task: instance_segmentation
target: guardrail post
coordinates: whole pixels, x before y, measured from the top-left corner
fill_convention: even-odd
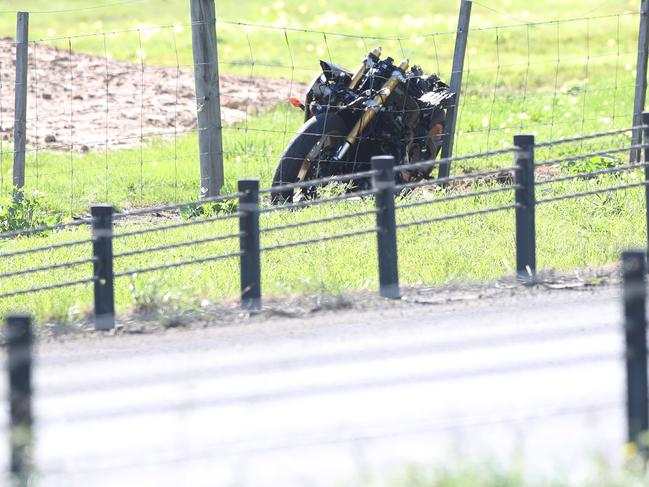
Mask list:
[[[627,411],[628,441],[636,446],[639,451],[646,459],[649,453],[649,401],[647,363],[647,328],[645,303],[646,299],[646,256],[644,252],[637,251],[623,252],[624,307],[625,317],[626,367],[627,381]]]
[[[644,158],[645,195],[646,231],[647,229],[647,254],[649,257],[649,164],[649,140],[649,112],[643,112],[642,117],[642,122],[644,126],[643,132]]]
[[[26,128],[27,104],[28,51],[29,12],[17,12],[17,19],[16,44],[16,67],[15,90],[14,152],[13,167],[13,185],[17,192],[24,187],[25,181]]]
[[[640,24],[638,38],[638,45],[636,75],[636,85],[634,101],[633,127],[641,125],[642,114],[645,109],[647,86],[647,74],[649,55],[649,0],[642,0],[640,11]],[[638,129],[632,130],[632,145],[639,145],[643,133]],[[637,149],[632,149],[630,156],[630,163],[639,162],[641,151]]]
[[[259,180],[250,179],[238,181],[238,190],[241,195],[239,200],[240,228],[241,236],[240,238],[241,304],[242,309],[254,310],[261,309],[261,275],[260,252],[259,213]]]
[[[200,198],[217,196],[224,183],[222,136],[222,126],[220,104],[217,41],[216,32],[216,12],[214,0],[190,0],[192,27],[192,45],[194,66],[197,109],[201,185]]]
[[[455,97],[451,106],[447,109],[445,129],[441,157],[444,158],[449,158],[453,156],[454,141],[457,124],[457,119],[459,108],[463,74],[465,57],[470,25],[472,2],[471,0],[462,0],[461,4],[456,37],[450,88],[455,93]],[[450,174],[450,162],[445,162],[440,165],[438,175],[439,178],[447,178]]]
[[[7,328],[7,341],[10,409],[10,472],[13,479],[17,481],[17,485],[27,485],[31,470],[32,462],[32,427],[33,423],[32,408],[32,339],[31,318],[26,315],[9,315],[6,320]]]
[[[395,197],[395,160],[393,156],[374,156],[372,160],[372,169],[379,172],[373,176],[373,186],[376,192],[377,228],[378,262],[379,270],[380,296],[392,299],[400,299],[398,271],[397,234],[394,195]]]
[[[515,153],[515,165],[517,169],[515,175],[515,180],[517,188],[515,192],[515,201],[518,206],[515,211],[516,227],[516,265],[518,280],[526,284],[531,284],[535,283],[536,263],[535,218],[534,156],[534,148],[535,140],[533,135],[515,135],[514,139]]]
[[[91,208],[92,222],[92,233],[95,281],[94,286],[95,329],[99,331],[111,330],[115,324],[113,253],[113,207],[109,205],[96,205]]]

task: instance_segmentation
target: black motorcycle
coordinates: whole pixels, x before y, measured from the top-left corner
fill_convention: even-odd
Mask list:
[[[376,155],[393,155],[400,165],[435,159],[440,152],[445,131],[446,108],[453,102],[454,95],[446,84],[436,75],[425,76],[419,66],[410,67],[406,59],[396,66],[392,58],[380,59],[381,49],[377,48],[367,54],[356,74],[321,60],[322,73],[314,81],[307,93],[304,104],[292,97],[291,103],[305,112],[305,122],[290,142],[281,157],[273,179],[273,187],[369,170],[371,158]],[[279,187],[270,194],[273,203],[291,202],[295,198],[316,197],[318,187],[314,185],[296,191]],[[420,181],[431,178],[432,167],[425,170],[398,172],[398,182]],[[365,190],[371,183],[366,177],[351,181],[350,190]]]

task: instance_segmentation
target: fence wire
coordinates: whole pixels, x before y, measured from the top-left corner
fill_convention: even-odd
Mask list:
[[[176,22],[172,24],[38,38],[30,43],[28,130],[29,134],[27,188],[38,190],[77,212],[84,210],[79,203],[90,199],[144,205],[192,199],[201,190],[195,174],[196,156],[186,156],[195,149],[197,133],[219,127],[196,127],[196,104],[193,75],[196,65],[187,49],[191,28],[206,23]],[[497,151],[510,143],[514,132],[532,131],[548,140],[567,135],[567,130],[577,127],[580,135],[630,121],[635,53],[623,49],[637,31],[638,11],[491,27],[471,26],[456,136],[456,155]],[[377,45],[383,45],[385,56],[406,57],[449,82],[455,32],[409,33],[405,35],[366,35],[215,19],[219,46],[220,98],[223,127],[225,167],[232,173],[259,176],[268,183],[282,150],[301,123],[302,113],[287,102],[288,97],[302,97],[308,84],[319,71],[318,58],[355,70],[362,55]],[[9,70],[0,69],[0,90],[11,85]],[[1,66],[9,66],[13,43],[4,42],[0,50],[8,59]],[[151,47],[154,43],[167,46],[165,58]],[[0,145],[0,165],[12,153]],[[0,189],[9,189],[3,179]]]
[[[142,274],[150,272],[165,270],[210,262],[228,259],[241,256],[242,252],[232,252],[234,253],[223,254],[199,258],[193,259],[189,259],[177,262],[167,263],[159,265],[147,267],[139,267],[120,272],[114,274],[115,278],[127,276],[133,276],[138,274]]]
[[[480,152],[509,144],[512,133],[532,132],[540,138],[553,140],[574,134],[575,128],[580,137],[607,127],[627,126],[632,120],[633,95],[636,86],[635,65],[637,55],[632,37],[638,32],[639,12],[628,12],[550,21],[525,23],[470,30],[465,66],[463,96],[460,108],[456,147],[457,153]],[[503,102],[510,104],[509,108],[503,108]]]
[[[76,286],[90,283],[95,281],[94,277],[92,278],[83,279],[71,281],[61,282],[54,284],[33,287],[10,292],[0,293],[0,298],[6,298],[13,297],[45,291],[58,289]]]
[[[641,187],[646,187],[649,183],[644,181],[643,182],[633,183],[591,190],[568,194],[561,195],[545,198],[537,199],[536,203],[546,203],[555,202],[589,196],[599,194],[619,191]]]

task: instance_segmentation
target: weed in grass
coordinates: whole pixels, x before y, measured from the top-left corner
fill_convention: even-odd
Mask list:
[[[195,205],[183,206],[180,210],[181,217],[186,220],[202,217],[211,217],[222,214],[231,214],[238,211],[238,201],[234,199],[224,201],[220,202],[208,203],[200,205]]]
[[[191,286],[186,285],[171,289],[167,287],[155,276],[150,276],[139,279],[136,273],[129,277],[128,289],[131,296],[131,311],[142,318],[158,320],[163,328],[177,328],[186,326],[188,322],[187,314],[200,306],[196,305],[197,297],[193,295]]]
[[[620,165],[620,158],[612,156],[594,156],[589,158],[570,161],[562,165],[562,171],[571,174],[581,174],[613,168]]]
[[[134,273],[129,279],[128,289],[131,295],[131,302],[134,312],[140,314],[148,314],[155,313],[159,310],[162,303],[164,291],[163,291],[159,280],[150,276],[148,278],[137,280],[137,274]]]
[[[57,214],[53,214],[48,204],[43,195],[35,191],[31,192],[13,191],[11,195],[0,199],[0,232],[10,232],[30,228],[55,225],[62,220],[61,216]]]

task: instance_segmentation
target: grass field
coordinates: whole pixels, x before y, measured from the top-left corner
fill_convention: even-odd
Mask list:
[[[520,0],[486,2],[487,6],[507,14],[498,14],[476,3],[473,13],[455,154],[466,154],[510,146],[514,133],[533,132],[542,141],[630,125],[635,83],[636,41],[638,18],[634,2],[613,2],[598,8],[582,0],[567,5],[549,0],[533,7]],[[230,1],[216,2],[220,19],[308,29],[319,32],[300,32],[222,23],[218,26],[221,71],[254,76],[282,76],[288,79],[309,80],[317,70],[317,58],[327,58],[353,69],[367,48],[380,40],[368,38],[402,36],[400,41],[380,39],[386,55],[406,55],[429,70],[441,72],[448,80],[458,6],[455,2],[440,2],[432,12],[430,2],[419,0],[408,3],[408,8],[388,2],[358,2],[349,10],[347,2],[337,1],[305,5],[296,1],[268,3],[255,0],[242,5]],[[43,192],[57,211],[82,214],[92,202],[104,201],[125,207],[196,198],[199,189],[196,134],[189,133],[174,140],[145,139],[139,149],[69,154],[44,150],[30,152],[27,167],[27,189]],[[103,37],[94,33],[108,32],[106,49],[111,57],[140,63],[176,65],[191,66],[191,40],[186,2],[148,0],[103,8],[73,10],[96,5],[82,1],[32,1],[31,39],[71,36],[71,48],[104,56]],[[270,113],[226,130],[225,151],[226,188],[232,188],[239,177],[259,177],[267,184],[285,143],[299,125],[301,114],[287,104]],[[0,192],[8,193],[11,182],[11,151],[0,149]],[[0,14],[0,32],[11,36],[15,20],[10,8],[18,8],[20,2],[3,2],[7,13]],[[524,24],[532,20],[583,18],[563,23]],[[43,41],[68,48],[68,39]],[[320,31],[368,36],[363,38],[331,34],[323,35]],[[162,30],[148,27],[171,24]],[[509,27],[494,29],[495,24]]]
[[[459,155],[508,146],[515,133],[532,132],[542,141],[630,125],[635,81],[635,54],[638,17],[624,12],[638,8],[634,2],[613,2],[598,9],[589,1],[529,3],[515,0],[487,3],[515,20],[474,4],[473,27],[468,51],[464,96],[456,145]],[[51,211],[64,215],[85,213],[93,202],[112,202],[119,208],[195,199],[199,191],[196,133],[189,133],[174,139],[146,139],[141,148],[107,152],[69,153],[43,150],[29,153],[26,189],[42,191]],[[219,18],[370,36],[412,36],[399,41],[381,40],[386,54],[402,53],[428,68],[448,74],[457,13],[457,2],[440,2],[433,12],[429,1],[418,0],[408,3],[370,2],[321,2],[306,6],[296,0],[270,4],[256,0],[244,3],[218,2]],[[620,250],[644,242],[644,201],[640,189],[544,206],[538,209],[539,266],[566,270],[616,261]],[[502,213],[404,230],[399,236],[401,276],[405,284],[440,284],[451,280],[490,279],[513,271],[513,215]],[[180,64],[192,64],[186,2],[147,0],[126,5],[58,13],[34,13],[31,19],[32,39],[136,29],[140,31],[107,35],[108,55],[117,59],[175,66],[177,50]],[[312,76],[319,56],[353,67],[374,39],[256,28],[219,23],[221,71],[257,76],[271,75],[304,80]],[[305,291],[341,292],[347,289],[376,288],[375,242],[372,235],[264,254],[264,292],[277,295]],[[281,150],[300,123],[301,113],[285,104],[225,131],[226,190],[233,190],[239,177],[259,177],[267,187]],[[118,280],[117,299],[121,312],[147,297],[157,303],[177,301],[188,307],[235,296],[238,288],[237,262],[233,261]],[[75,319],[84,313],[90,302],[90,289],[77,288],[34,295],[0,303],[0,312],[28,308],[41,319]],[[117,270],[218,253],[233,249],[224,242],[161,254],[152,253],[118,264]],[[508,194],[418,208],[400,218],[428,218],[512,201]],[[89,246],[0,262],[0,272],[89,256]],[[116,251],[158,245],[197,236],[196,228],[116,242]],[[80,238],[84,230],[0,242],[3,252]],[[314,218],[373,205],[370,201],[273,216],[265,224]],[[75,273],[47,274],[0,283],[0,292],[90,275],[87,268]],[[628,144],[627,137],[590,144],[574,144],[538,154],[539,159]],[[328,232],[349,231],[351,224],[345,221],[271,236],[287,241]],[[511,165],[511,156],[477,159],[454,166],[456,173]],[[72,9],[90,5],[85,1],[32,1],[28,4],[31,11]],[[103,55],[103,48],[98,35],[71,38],[72,49]],[[557,192],[590,188],[617,181],[613,176],[561,185]],[[10,190],[11,153],[5,150],[0,158],[1,188],[5,194]],[[610,14],[621,15],[568,22],[527,25],[522,22]],[[11,36],[15,19],[13,13],[0,13],[0,32]],[[200,237],[234,230],[229,225],[207,225],[200,230]],[[19,7],[22,2],[2,2],[4,11]],[[67,39],[44,42],[68,47]],[[605,162],[623,162],[624,155]],[[493,25],[511,25],[495,30]]]
[[[84,0],[30,0],[27,6],[20,0],[4,0],[0,17],[0,33],[13,36],[16,20],[11,10],[26,9],[32,11],[31,36],[33,40],[107,32],[117,32],[109,41],[109,52],[116,59],[139,61],[142,54],[137,33],[120,34],[121,31],[142,29],[144,58],[148,63],[176,65],[172,29],[149,29],[158,26],[175,26],[176,45],[182,65],[191,63],[191,46],[188,2],[169,0],[144,0],[117,5],[120,0],[95,2]],[[217,17],[221,20],[378,37],[411,36],[453,32],[456,28],[458,2],[430,2],[426,0],[413,0],[406,5],[387,1],[349,3],[342,0],[334,0],[305,3],[300,0],[235,2],[217,1]],[[587,0],[576,0],[569,3],[551,0],[531,4],[523,0],[487,0],[474,4],[472,26],[480,28],[578,17],[597,16],[638,10],[638,2],[629,1],[613,1],[599,5]],[[224,24],[220,26],[223,61],[250,60],[249,42],[257,62],[288,63],[284,31],[273,35],[269,30],[249,29]],[[327,40],[329,50],[322,36],[294,33],[288,38],[295,46],[296,66],[302,58],[307,62],[306,68],[312,68],[312,56],[333,54],[342,62],[359,62],[358,50],[366,47],[355,38],[344,40],[334,37]],[[419,37],[404,43],[404,51],[423,63],[434,58],[434,50]],[[567,54],[580,51],[584,47],[581,24],[567,28],[561,48]],[[93,36],[74,38],[74,49],[103,54],[103,47]],[[539,52],[554,50],[547,35],[554,27],[546,31],[540,30],[532,40]],[[453,35],[440,35],[439,58],[448,61],[453,51],[447,47],[453,42]],[[594,46],[599,39],[617,38],[594,22],[591,33]],[[624,41],[634,39],[633,29],[625,29],[621,34]],[[400,49],[397,42],[385,44],[385,48]],[[519,43],[517,49],[525,51],[527,43]],[[103,5],[110,4],[108,8],[89,8]],[[310,57],[300,58],[302,51]],[[480,49],[480,41],[472,47]]]
[[[441,284],[451,281],[492,279],[515,271],[513,212],[509,211],[402,229],[399,233],[400,276],[403,284]],[[622,192],[542,205],[537,210],[538,262],[539,268],[553,268],[565,271],[608,263],[618,259],[621,250],[645,242],[644,192],[639,188]],[[352,238],[264,253],[262,261],[262,281],[265,296],[292,294],[305,291],[335,294],[353,289],[377,289],[376,240],[371,234]],[[136,307],[142,301],[169,308],[198,307],[205,298],[213,303],[237,296],[239,283],[238,259],[117,279],[116,298],[120,313]],[[80,318],[78,314],[90,310],[91,288],[76,287],[0,301],[0,313],[18,309],[31,310],[41,319]],[[237,221],[226,221],[115,240],[115,253],[218,235],[237,233]],[[239,241],[231,240],[118,259],[115,272],[237,251]],[[440,203],[399,211],[399,221],[406,222],[513,203],[513,196],[510,192]],[[262,246],[374,227],[372,215],[359,218],[269,233],[262,237]],[[373,201],[367,200],[312,208],[294,212],[273,213],[262,218],[262,228],[290,222],[311,220],[343,213],[351,213],[373,208]],[[83,246],[0,260],[0,272],[87,258],[91,254],[90,243]],[[90,266],[70,270],[63,270],[1,280],[0,292],[91,276]],[[598,188],[640,180],[639,172],[619,177],[609,176],[539,188],[537,197],[542,198],[566,192]],[[30,238],[21,238],[1,243],[2,252],[88,238],[88,230],[79,229]],[[437,195],[412,194],[409,200]],[[492,186],[479,183],[468,191]],[[130,225],[118,231],[143,227]]]
[[[199,192],[199,174],[197,156],[197,133],[180,134],[174,141],[157,138],[145,140],[143,147],[116,151],[92,151],[88,153],[52,151],[33,151],[28,154],[26,187],[28,191],[37,190],[46,196],[53,210],[65,214],[86,214],[91,204],[109,202],[122,209],[175,201],[195,200]],[[570,136],[607,130],[613,125],[612,112],[627,113],[632,109],[632,97],[620,92],[616,101],[604,89],[591,93],[585,121],[582,126],[580,115],[581,93],[575,92],[558,97],[556,101],[556,122],[545,125],[543,121],[553,101],[541,97],[526,99],[524,112],[528,118],[520,119],[523,100],[504,95],[491,113],[490,100],[472,94],[467,101],[472,107],[464,110],[461,119],[464,130],[456,139],[457,154],[472,154],[512,146],[514,134],[529,132],[528,127],[533,125],[539,142]],[[260,178],[262,186],[269,186],[278,160],[285,146],[302,122],[302,113],[290,106],[280,106],[271,112],[251,119],[247,123],[228,127],[224,131],[226,182],[224,192],[234,191],[238,179],[246,177]],[[497,159],[479,159],[454,166],[454,171],[463,172],[490,167],[508,167],[511,163],[510,156]],[[6,174],[2,181],[2,193],[10,192],[12,152],[6,152],[0,158]],[[580,143],[538,155],[557,157],[584,150]],[[497,129],[486,130],[482,123],[489,112]],[[628,116],[617,117],[618,125],[628,126]],[[629,143],[629,137],[615,141],[617,148]]]

